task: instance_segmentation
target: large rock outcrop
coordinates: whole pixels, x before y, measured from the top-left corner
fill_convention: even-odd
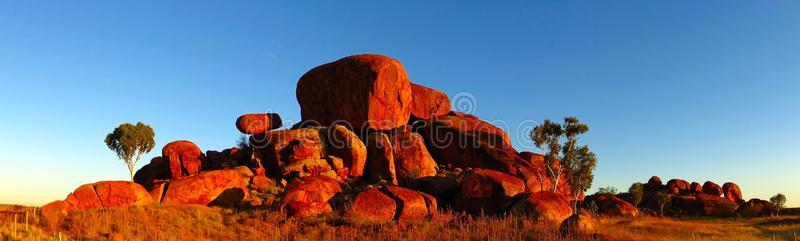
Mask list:
[[[302,120],[313,120],[325,125],[337,123],[346,123],[354,130],[372,129],[377,130],[390,130],[406,124],[410,118],[412,101],[412,95],[411,84],[403,66],[396,60],[385,56],[372,54],[364,54],[350,56],[317,67],[304,74],[297,83],[296,95],[301,109]]]
[[[65,200],[60,200],[49,203],[43,206],[41,210],[44,221],[52,228],[58,225],[66,216],[69,210],[77,209],[110,208],[124,208],[132,206],[136,206],[152,204],[153,200],[145,188],[138,184],[133,182],[123,181],[102,181],[100,182],[85,184],[80,186],[67,196]]]
[[[388,182],[394,185],[398,184],[392,144],[388,135],[378,132],[368,133],[366,140],[367,144],[366,146],[368,155],[366,167],[367,172],[365,176],[366,180],[372,183],[377,183],[383,180]]]
[[[584,199],[584,204],[588,204],[592,202],[598,207],[597,212],[603,216],[616,217],[636,218],[639,214],[639,210],[635,206],[624,200],[615,196],[608,196],[597,194],[588,196]]]

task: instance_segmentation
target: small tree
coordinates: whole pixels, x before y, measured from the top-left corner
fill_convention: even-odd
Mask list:
[[[643,198],[644,192],[644,184],[639,182],[636,182],[631,185],[628,190],[628,193],[630,197],[630,201],[633,205],[638,207],[638,206],[641,202]]]
[[[610,196],[614,196],[618,194],[618,190],[614,187],[609,186],[607,187],[600,187],[596,193],[598,195]]]
[[[664,210],[666,206],[670,205],[671,201],[671,195],[661,191],[657,192],[655,192],[652,197],[659,209],[659,215],[663,216],[664,214]]]
[[[535,145],[539,148],[546,149],[545,158],[545,167],[547,174],[553,181],[553,191],[557,190],[562,175],[566,176],[571,181],[580,183],[575,189],[579,191],[585,191],[587,186],[591,187],[591,182],[593,178],[592,174],[596,164],[596,157],[589,149],[587,145],[579,148],[577,142],[580,136],[589,130],[588,126],[582,123],[575,117],[566,117],[563,124],[555,123],[548,119],[544,121],[541,125],[535,127],[530,135]],[[561,137],[565,137],[566,139],[562,146]]]
[[[127,123],[122,124],[106,136],[105,142],[109,149],[115,152],[120,159],[126,164],[129,170],[131,181],[133,181],[133,176],[135,167],[143,154],[150,152],[155,145],[153,128],[141,122],[139,122],[135,125]]]
[[[779,216],[780,214],[780,210],[784,208],[785,208],[786,198],[784,194],[780,193],[770,198],[770,202],[776,207],[778,214]]]

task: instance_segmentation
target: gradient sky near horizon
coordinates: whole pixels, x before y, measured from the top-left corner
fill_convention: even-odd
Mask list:
[[[212,1],[0,1],[0,153],[0,202],[37,205],[63,198],[80,184],[102,180],[128,180],[128,170],[103,143],[104,136],[120,123],[143,121],[155,128],[157,145],[139,166],[160,153],[161,146],[173,140],[189,139],[205,150],[231,148],[239,136],[233,122],[242,113],[277,112],[289,123],[300,119],[295,93],[296,80],[310,68],[356,53],[381,53],[402,61],[412,81],[444,91],[451,96],[471,97],[474,105],[454,105],[455,109],[468,108],[483,119],[502,121],[518,149],[532,151],[526,132],[529,122],[575,115],[592,128],[581,141],[594,149],[600,160],[592,192],[603,185],[625,190],[633,182],[646,182],[651,175],[695,181],[734,182],[741,186],[745,197],[766,199],[779,192],[787,194],[789,206],[800,206],[800,64],[800,1],[725,1],[515,1],[502,4],[460,1],[438,2],[323,1],[311,4],[238,1],[236,5]]]

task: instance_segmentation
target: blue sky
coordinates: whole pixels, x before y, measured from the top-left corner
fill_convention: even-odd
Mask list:
[[[113,179],[128,179],[127,169],[103,143],[104,136],[120,123],[142,121],[155,128],[157,145],[143,162],[160,153],[160,147],[173,140],[189,139],[204,149],[221,149],[233,146],[239,135],[233,123],[241,113],[278,112],[288,123],[300,119],[295,93],[296,80],[310,68],[356,53],[381,53],[402,61],[412,81],[442,90],[451,96],[467,94],[474,97],[476,116],[504,122],[519,150],[529,150],[521,123],[576,115],[592,129],[581,141],[591,146],[600,158],[594,186],[613,186],[624,190],[634,181],[645,181],[652,175],[696,181],[737,182],[746,197],[768,198],[778,192],[786,193],[790,205],[800,206],[800,142],[796,137],[800,130],[800,1],[522,1],[493,4],[466,1],[401,3],[370,1],[299,3],[238,2],[234,5],[213,1],[170,2],[120,1],[55,1],[51,2],[5,1],[0,2],[0,175],[0,203],[40,204],[60,199],[82,183]]]

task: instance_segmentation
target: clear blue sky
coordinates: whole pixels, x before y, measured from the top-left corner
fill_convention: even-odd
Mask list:
[[[742,187],[745,197],[765,198],[784,191],[792,206],[800,206],[800,140],[800,2],[796,1],[726,1],[522,1],[504,4],[423,1],[414,4],[328,1],[312,4],[278,4],[261,1],[228,5],[215,1],[159,2],[129,1],[2,1],[0,9],[0,203],[42,204],[62,197],[84,182],[129,178],[125,166],[104,146],[103,137],[120,123],[142,121],[155,128],[157,147],[144,160],[160,154],[160,148],[171,140],[190,139],[204,149],[222,149],[233,145],[239,135],[233,123],[240,114],[266,111],[277,112],[287,121],[299,120],[299,108],[294,94],[297,79],[310,68],[351,54],[380,53],[401,60],[413,81],[442,90],[452,96],[467,92],[476,98],[475,112],[480,118],[505,121],[518,148],[525,151],[524,133],[516,127],[527,120],[561,119],[565,115],[576,115],[592,129],[581,141],[593,147],[599,158],[594,187],[611,185],[624,190],[634,181],[645,181],[653,175],[697,181],[736,182]]]

